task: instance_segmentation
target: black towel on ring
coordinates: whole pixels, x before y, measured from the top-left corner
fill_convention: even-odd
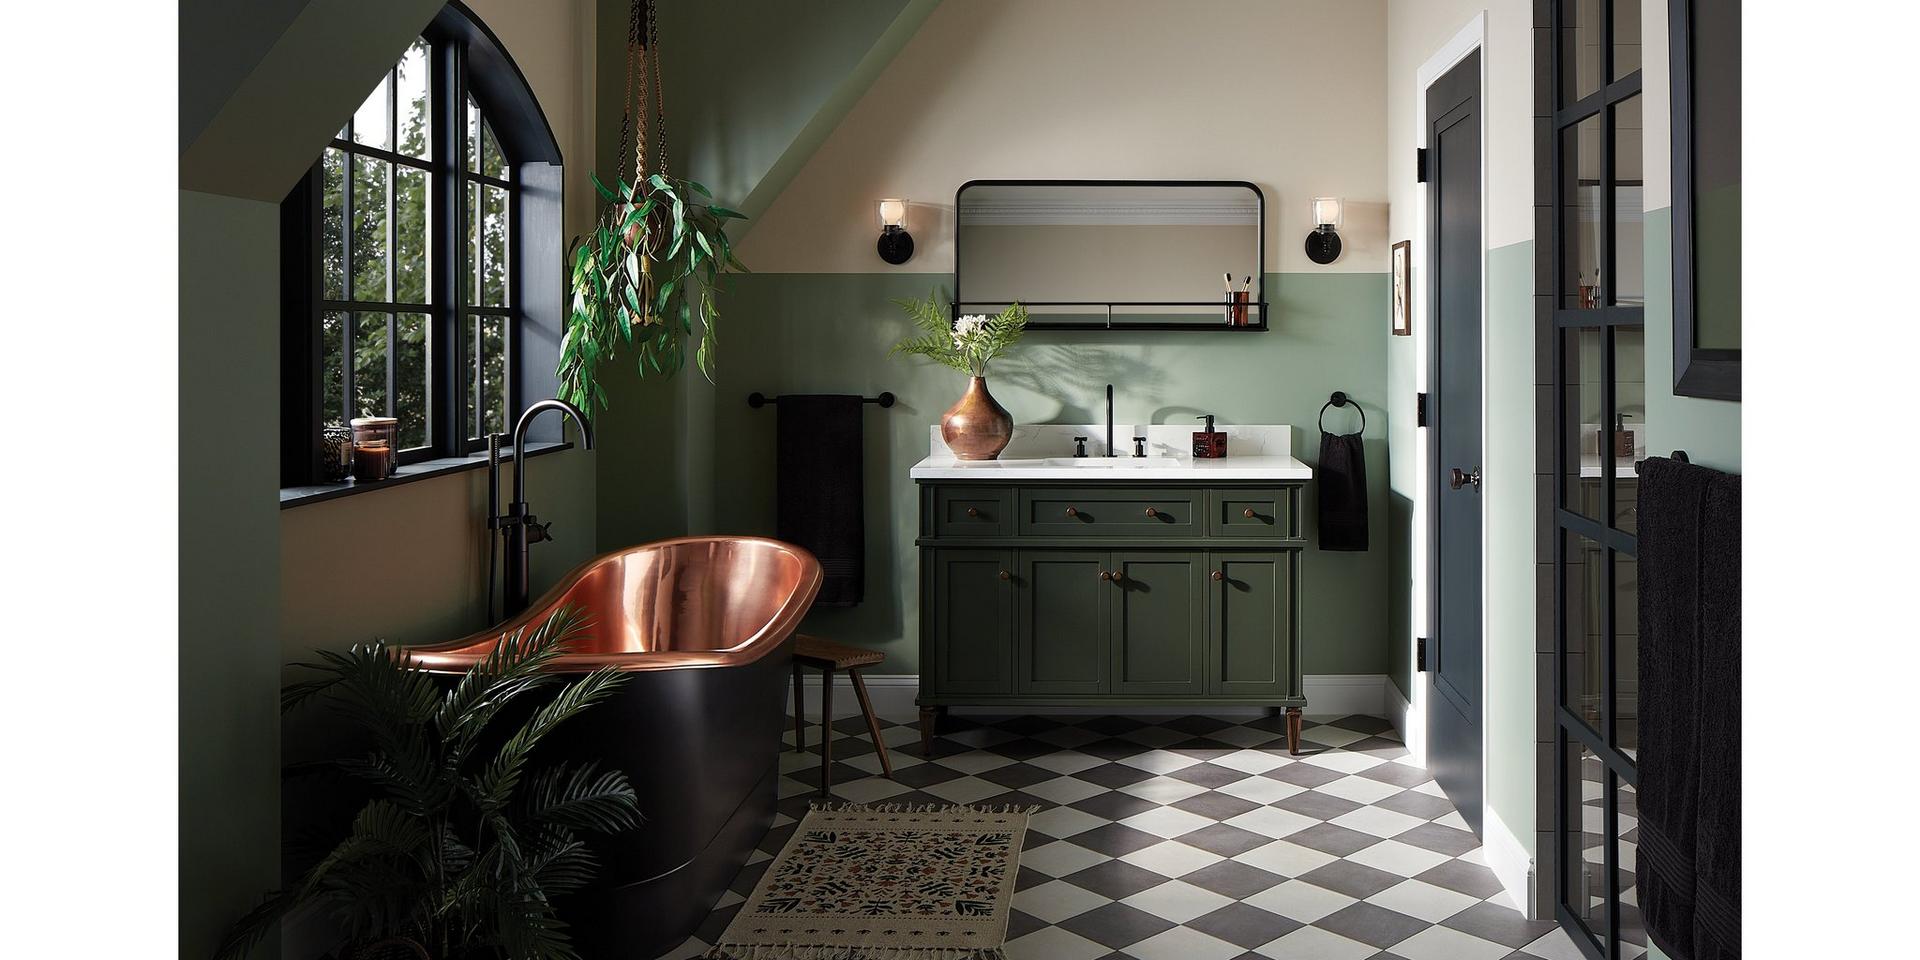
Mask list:
[[[1363,551],[1368,549],[1369,538],[1367,485],[1362,434],[1332,435],[1323,431],[1318,465],[1315,472],[1318,492],[1318,532],[1320,549],[1334,551]]]
[[[822,566],[823,581],[815,606],[853,606],[862,601],[864,593],[863,398],[857,395],[781,395],[777,408],[777,538],[803,547],[813,553]]]

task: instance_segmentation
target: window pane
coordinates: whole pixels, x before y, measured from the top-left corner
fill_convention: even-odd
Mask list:
[[[481,320],[482,382],[475,394],[483,399],[484,432],[506,433],[507,388],[505,356],[506,352],[505,317],[483,316]]]
[[[1613,221],[1614,279],[1606,291],[1614,305],[1641,307],[1645,303],[1643,210],[1644,204],[1642,98],[1636,94],[1613,107],[1614,129],[1612,149],[1614,160],[1615,206]]]
[[[340,312],[326,312],[322,318],[321,343],[322,425],[344,424],[343,412],[346,408],[345,383],[344,334],[348,315]]]
[[[477,284],[476,280],[482,261],[480,242],[480,228],[481,222],[479,185],[462,179],[462,214],[465,234],[461,267],[462,281],[462,303],[470,305],[478,302]]]
[[[322,269],[323,299],[346,299],[343,257],[344,207],[346,154],[337,148],[329,148],[323,152],[322,167],[321,245],[323,260]]]
[[[1637,464],[1647,456],[1645,418],[1645,337],[1643,328],[1621,326],[1612,328],[1615,371],[1615,428],[1611,450],[1615,459],[1615,505],[1612,522],[1615,527],[1629,533],[1636,532]]]
[[[505,180],[507,174],[505,160],[491,126],[482,118],[484,133],[482,148],[480,170],[486,175]]]
[[[1615,734],[1614,745],[1630,756],[1637,756],[1638,650],[1638,600],[1637,563],[1635,557],[1615,551],[1613,555],[1614,581]]]
[[[1563,107],[1596,92],[1602,84],[1602,36],[1604,0],[1560,0],[1560,79],[1561,103]]]
[[[1560,436],[1562,469],[1565,477],[1562,505],[1568,510],[1604,523],[1603,481],[1601,454],[1605,422],[1609,419],[1603,409],[1602,381],[1606,331],[1602,328],[1589,327],[1563,329],[1563,422]]]
[[[1560,188],[1561,218],[1566,261],[1562,266],[1561,298],[1560,307],[1564,309],[1591,309],[1604,302],[1601,296],[1603,254],[1600,234],[1605,211],[1601,186],[1603,171],[1601,146],[1604,111],[1562,131]]]
[[[464,168],[469,171],[478,171],[479,167],[480,136],[481,114],[476,104],[470,96],[466,102],[466,132],[464,138],[464,147],[465,153]]]
[[[424,39],[416,39],[396,67],[399,115],[398,119],[399,137],[398,151],[407,155],[422,158],[431,158],[431,141],[429,126],[429,46]]]
[[[1613,57],[1612,79],[1619,80],[1641,68],[1641,0],[1614,0],[1612,14],[1613,33],[1611,46]]]
[[[395,181],[395,301],[406,303],[428,303],[429,265],[427,254],[430,204],[427,171],[397,165],[394,171]]]
[[[486,185],[483,190],[482,218],[483,222],[482,280],[482,304],[489,306],[507,306],[508,194],[506,190]]]
[[[396,317],[395,387],[394,410],[398,421],[398,445],[403,450],[427,446],[431,439],[430,367],[429,350],[429,320],[426,314],[401,314]]]
[[[352,122],[353,141],[384,149],[391,148],[390,102],[390,74],[382,77],[379,83],[355,113]]]
[[[1604,610],[1606,583],[1605,551],[1595,542],[1575,533],[1562,531],[1565,570],[1564,677],[1568,710],[1583,720],[1597,732],[1602,728],[1601,703],[1603,687],[1605,623]]]
[[[387,333],[388,315],[383,313],[358,313],[354,315],[356,323],[353,365],[354,398],[353,411],[355,416],[385,416],[388,410],[386,390],[387,372]]]
[[[1605,928],[1604,888],[1600,883],[1604,876],[1603,858],[1605,839],[1603,832],[1605,775],[1601,761],[1578,740],[1562,731],[1560,735],[1565,767],[1561,772],[1564,802],[1562,813],[1567,845],[1561,869],[1563,878],[1561,902],[1578,922],[1576,929],[1568,931],[1575,938],[1585,936],[1597,943],[1594,932]]]
[[[350,299],[383,301],[388,299],[387,280],[387,180],[391,165],[379,159],[356,156],[352,158],[353,180],[353,225],[350,254],[353,283]]]

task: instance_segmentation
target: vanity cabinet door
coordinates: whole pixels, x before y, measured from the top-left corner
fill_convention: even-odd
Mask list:
[[[1119,551],[1112,554],[1114,579],[1109,583],[1113,680],[1112,693],[1137,695],[1201,695],[1204,691],[1205,597],[1204,553],[1172,551],[1135,552]]]
[[[1101,575],[1108,571],[1109,554],[1103,552],[1021,551],[1019,555],[1016,658],[1017,690],[1023,694],[1096,694],[1108,691],[1108,611],[1113,585]]]
[[[1220,695],[1285,697],[1294,694],[1294,583],[1297,572],[1297,551],[1211,553],[1207,582],[1208,594],[1207,693]]]
[[[933,685],[935,695],[984,694],[1010,694],[1014,692],[1013,652],[1016,593],[1014,550],[936,550],[933,559]]]

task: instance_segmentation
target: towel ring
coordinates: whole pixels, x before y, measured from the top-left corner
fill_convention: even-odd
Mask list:
[[[1361,426],[1360,433],[1364,433],[1366,426],[1366,417],[1364,411],[1357,402],[1353,401],[1342,391],[1336,391],[1331,394],[1329,401],[1321,408],[1318,419],[1319,429],[1323,434],[1327,432],[1324,426],[1324,415],[1330,407],[1345,407],[1351,405],[1361,418]]]

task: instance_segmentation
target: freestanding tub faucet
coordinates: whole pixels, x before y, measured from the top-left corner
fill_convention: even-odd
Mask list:
[[[553,539],[550,531],[551,521],[542,525],[530,511],[524,477],[525,439],[529,426],[539,413],[554,409],[573,419],[581,433],[583,448],[593,449],[593,432],[590,423],[578,408],[562,400],[549,398],[530,405],[518,419],[513,432],[513,498],[504,515],[491,519],[501,529],[505,542],[503,616],[510,618],[526,609],[530,602],[530,547],[532,543]]]

